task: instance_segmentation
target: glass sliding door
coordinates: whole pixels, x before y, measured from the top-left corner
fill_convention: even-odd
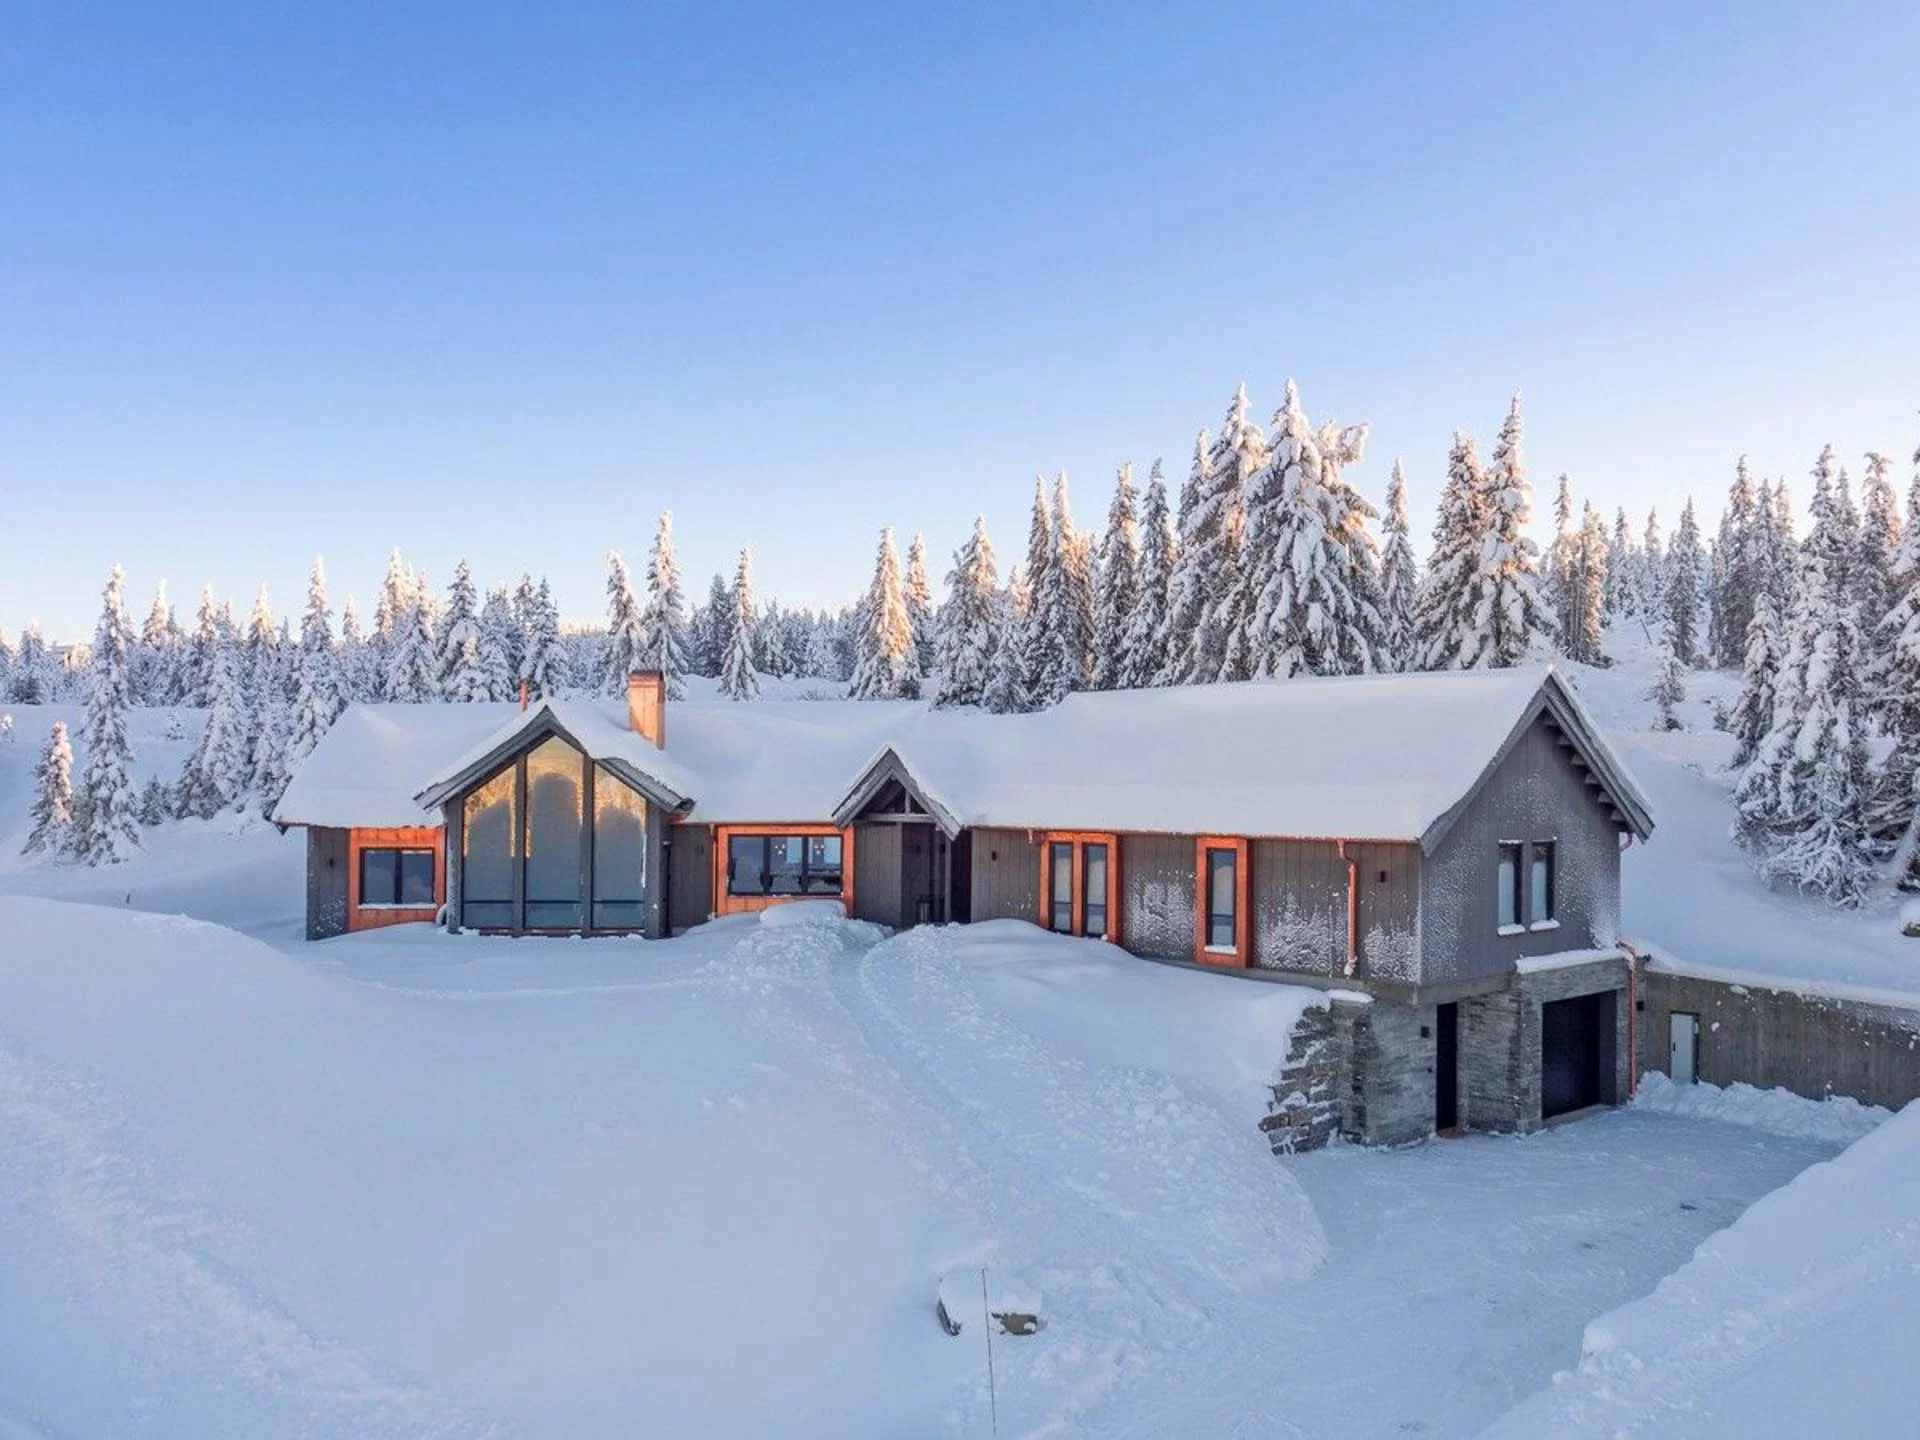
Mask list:
[[[554,737],[542,742],[526,756],[526,813],[524,831],[525,881],[525,928],[579,929],[582,925],[583,798],[582,793],[582,755],[564,741]]]

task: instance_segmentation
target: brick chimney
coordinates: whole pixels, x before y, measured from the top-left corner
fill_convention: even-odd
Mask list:
[[[627,705],[629,726],[634,732],[645,736],[661,749],[665,748],[666,694],[663,673],[656,669],[630,671],[627,682]]]

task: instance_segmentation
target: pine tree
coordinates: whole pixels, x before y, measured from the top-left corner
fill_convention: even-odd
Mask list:
[[[1395,458],[1387,496],[1387,513],[1383,528],[1386,538],[1381,567],[1383,650],[1383,668],[1397,672],[1410,668],[1413,660],[1418,571],[1411,543],[1405,477],[1401,461]]]
[[[1655,730],[1676,731],[1683,728],[1674,708],[1686,699],[1685,672],[1681,661],[1670,646],[1663,646],[1655,681],[1647,695],[1656,705]]]
[[[478,673],[479,599],[468,562],[462,557],[456,564],[444,612],[440,617],[435,643],[436,686],[439,698],[458,701],[470,701],[477,698],[481,683]]]
[[[1021,611],[1025,635],[1018,653],[1024,657],[1027,668],[1019,689],[1029,705],[1038,705],[1036,698],[1047,682],[1040,669],[1042,657],[1053,652],[1052,640],[1043,633],[1050,617],[1043,611],[1042,598],[1056,548],[1053,527],[1053,513],[1047,497],[1044,477],[1036,474],[1034,496],[1029,528],[1026,570],[1030,602]]]
[[[259,814],[270,819],[291,778],[289,751],[291,719],[288,705],[276,693],[261,708],[251,750],[249,786],[256,800]]]
[[[1656,507],[1649,510],[1638,555],[1636,612],[1644,618],[1664,617],[1668,586],[1667,557],[1663,534]]]
[[[159,583],[138,642],[133,669],[133,693],[138,703],[155,706],[171,703],[174,695],[174,657],[171,652],[170,637],[172,617],[166,596],[165,580]]]
[[[684,678],[689,666],[689,632],[672,527],[672,511],[661,513],[649,558],[647,577],[647,601],[642,617],[646,653],[651,667],[661,672],[669,699],[685,698]]]
[[[953,569],[946,576],[947,598],[937,614],[936,641],[937,704],[944,707],[983,704],[993,671],[996,635],[1000,624],[996,559],[983,517],[976,517],[972,537],[955,553]]]
[[[1482,538],[1488,528],[1484,477],[1473,438],[1455,431],[1426,573],[1417,596],[1415,611],[1415,669],[1428,670],[1465,669],[1479,652],[1476,614],[1479,598]]]
[[[1890,572],[1901,545],[1902,535],[1897,498],[1890,479],[1892,460],[1879,452],[1869,452],[1862,491],[1862,508],[1855,591],[1866,657],[1865,666],[1870,697],[1881,688],[1878,677],[1885,671],[1890,659],[1882,623],[1893,607],[1895,596]]]
[[[1026,687],[1029,668],[1026,652],[1029,630],[1027,622],[1032,601],[1024,570],[1016,564],[1009,578],[1008,590],[999,607],[998,634],[995,644],[992,669],[983,701],[985,708],[996,714],[1023,713],[1036,708]]]
[[[1575,511],[1570,479],[1564,472],[1560,475],[1554,506],[1555,535],[1546,557],[1543,576],[1544,588],[1557,630],[1570,657],[1573,650],[1572,637],[1577,629],[1580,600],[1577,590],[1578,566],[1576,554],[1580,539],[1574,525]]]
[[[373,634],[369,639],[376,672],[384,679],[391,669],[393,649],[407,627],[407,615],[416,598],[418,583],[397,547],[390,552],[389,562],[376,605]]]
[[[1633,572],[1638,562],[1626,511],[1617,507],[1610,537],[1607,562],[1608,586],[1604,604],[1609,619],[1634,614]]]
[[[1209,605],[1209,575],[1204,573],[1198,546],[1204,543],[1211,555],[1217,553],[1225,520],[1218,507],[1204,499],[1211,494],[1211,479],[1207,470],[1209,449],[1208,432],[1204,428],[1196,435],[1191,470],[1181,490],[1174,561],[1169,580],[1169,596],[1164,633],[1158,646],[1163,658],[1150,683],[1157,685],[1187,684],[1190,653],[1202,616]]]
[[[34,799],[30,808],[31,825],[23,850],[24,854],[65,854],[72,849],[71,827],[73,818],[72,755],[66,722],[56,720],[36,765],[34,776]]]
[[[651,656],[641,607],[633,588],[628,568],[619,552],[610,550],[608,554],[609,574],[607,585],[608,627],[602,687],[608,695],[625,695],[630,674],[649,667]]]
[[[1140,545],[1136,497],[1132,475],[1132,463],[1128,462],[1117,471],[1114,496],[1110,503],[1106,529],[1099,548],[1092,648],[1092,688],[1104,690],[1122,688],[1127,682],[1129,664],[1126,649],[1127,629],[1140,601]]]
[[[218,614],[213,597],[212,586],[204,586],[195,628],[183,659],[179,692],[183,704],[202,708],[209,703],[213,654],[218,624]]]
[[[1782,640],[1779,618],[1774,610],[1770,594],[1763,588],[1756,594],[1748,626],[1743,659],[1743,684],[1731,720],[1736,749],[1731,761],[1731,769],[1743,772],[1753,761],[1775,722],[1776,693],[1782,660]]]
[[[917,698],[919,682],[912,663],[912,631],[902,590],[899,561],[891,528],[882,530],[873,581],[858,613],[855,640],[855,663],[849,689],[851,699]]]
[[[435,664],[436,646],[431,612],[429,608],[424,577],[388,637],[385,700],[394,703],[425,703],[441,698]]]
[[[15,703],[26,704],[52,703],[54,697],[54,684],[49,656],[37,622],[29,622],[23,630],[12,668],[10,699]]]
[[[728,648],[723,658],[720,679],[720,691],[727,698],[737,701],[753,700],[759,696],[759,681],[754,659],[756,615],[752,588],[750,552],[744,547],[740,553],[733,590],[733,617],[729,632]]]
[[[1488,525],[1481,548],[1474,619],[1475,649],[1467,667],[1507,668],[1524,662],[1536,644],[1553,637],[1553,621],[1538,593],[1538,550],[1524,532],[1531,515],[1531,490],[1522,456],[1523,435],[1520,397],[1514,396],[1484,480],[1484,512]]]
[[[1073,524],[1066,474],[1062,472],[1055,483],[1050,527],[1054,548],[1047,565],[1043,585],[1035,598],[1030,630],[1033,653],[1028,657],[1034,680],[1031,699],[1043,708],[1086,686],[1089,673],[1091,641],[1091,548]]]
[[[1139,549],[1135,582],[1136,602],[1126,616],[1120,649],[1121,663],[1117,689],[1153,685],[1165,666],[1170,582],[1177,557],[1177,543],[1169,512],[1161,463],[1157,458],[1150,470],[1139,528]]]
[[[1568,656],[1581,663],[1600,666],[1608,663],[1603,651],[1606,594],[1608,589],[1610,544],[1606,526],[1590,502],[1584,506],[1582,524],[1576,536],[1570,581],[1572,601],[1571,628],[1563,634]]]
[[[1920,889],[1920,835],[1920,709],[1920,451],[1915,451],[1915,470],[1908,492],[1906,523],[1887,568],[1890,599],[1874,640],[1882,662],[1869,676],[1869,705],[1892,744],[1874,782],[1872,802],[1874,833],[1891,857],[1893,878],[1904,889]]]
[[[711,579],[706,607],[706,622],[702,630],[705,648],[701,673],[708,676],[718,677],[731,637],[732,613],[731,588],[717,571]]]
[[[530,698],[535,701],[558,697],[569,673],[567,653],[560,632],[557,608],[553,601],[548,581],[542,578],[531,598],[528,610],[528,629],[520,675],[520,679],[527,687]]]
[[[1205,604],[1189,647],[1184,672],[1189,683],[1247,679],[1253,674],[1252,607],[1254,592],[1247,578],[1245,501],[1254,480],[1267,466],[1270,451],[1262,429],[1250,420],[1244,383],[1236,393],[1218,437],[1207,457],[1208,487],[1201,492],[1200,509],[1218,516],[1218,536],[1199,572],[1205,581]],[[1196,512],[1196,526],[1204,530],[1209,522]]]
[[[84,717],[85,768],[75,805],[85,818],[72,832],[72,853],[89,866],[123,861],[138,847],[137,798],[130,776],[132,753],[127,726],[131,697],[130,663],[135,640],[124,606],[124,572],[115,565],[103,593],[103,610],[94,635],[90,664],[91,686]]]
[[[335,652],[323,560],[317,556],[312,567],[295,672],[295,692],[284,756],[284,767],[288,778],[313,749],[344,708],[337,657]]]
[[[137,808],[137,821],[144,828],[152,828],[172,817],[174,801],[170,788],[157,777],[150,777],[141,791]]]
[[[1693,501],[1689,496],[1667,556],[1667,589],[1665,599],[1665,642],[1679,663],[1690,667],[1698,663],[1701,628],[1700,601],[1702,573],[1700,538]]]
[[[1746,455],[1739,458],[1718,533],[1719,582],[1713,592],[1710,618],[1709,649],[1712,663],[1723,669],[1742,664],[1764,558],[1758,546],[1761,538],[1759,500],[1748,466]]]
[[[930,673],[933,665],[933,628],[932,595],[927,565],[926,544],[923,533],[916,532],[910,544],[903,586],[903,595],[913,636],[912,663],[916,674],[924,677]]]
[[[513,700],[517,692],[517,677],[511,658],[513,638],[517,629],[513,616],[510,594],[504,585],[491,590],[482,607],[478,623],[479,637],[474,667],[477,675],[476,693],[467,698],[485,701],[501,702]]]

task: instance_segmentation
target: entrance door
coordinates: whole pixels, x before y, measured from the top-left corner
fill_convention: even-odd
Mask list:
[[[1697,1053],[1699,1017],[1694,1014],[1676,1012],[1670,1015],[1670,1051],[1669,1076],[1675,1084],[1692,1084],[1697,1082]]]
[[[1436,1021],[1435,1097],[1435,1130],[1443,1132],[1455,1128],[1458,1123],[1458,1006],[1456,1002],[1437,1006]]]

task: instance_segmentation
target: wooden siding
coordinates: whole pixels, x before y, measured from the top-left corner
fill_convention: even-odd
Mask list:
[[[1121,945],[1131,952],[1156,958],[1192,960],[1196,942],[1195,837],[1190,835],[1124,834],[1120,836]]]
[[[1251,844],[1252,966],[1329,978],[1342,975],[1347,952],[1348,865],[1333,841],[1262,839]]]
[[[1023,830],[982,828],[971,831],[970,915],[975,920],[1010,918],[1040,923],[1040,849],[1036,835]]]
[[[695,824],[675,824],[667,829],[672,851],[670,868],[667,923],[675,933],[704,922],[713,916],[713,830],[711,826]]]
[[[431,922],[447,895],[445,833],[441,826],[397,828],[356,828],[348,832],[347,876],[348,892],[347,929],[354,932],[404,923]],[[361,854],[367,849],[431,849],[434,857],[434,903],[428,906],[363,906],[361,899]]]
[[[1414,984],[1420,980],[1419,953],[1420,853],[1416,844],[1384,842],[1349,842],[1345,848],[1356,869],[1356,936],[1359,955],[1358,976],[1369,980]]]
[[[710,858],[709,903],[713,915],[756,913],[776,905],[807,898],[838,898],[845,906],[849,915],[856,914],[856,897],[862,887],[854,868],[861,847],[856,845],[854,831],[829,825],[794,823],[724,825],[713,827]],[[842,892],[838,897],[794,895],[768,896],[737,896],[728,893],[726,870],[730,836],[739,835],[836,835],[842,836]]]
[[[905,904],[903,889],[903,826],[896,824],[861,824],[854,827],[855,840],[853,856],[854,896],[850,913],[859,918],[894,928],[908,922],[902,919]]]
[[[1543,718],[1529,727],[1421,866],[1419,949],[1423,984],[1445,983],[1504,975],[1519,958],[1614,944],[1618,937],[1621,833],[1549,721]],[[1503,843],[1555,842],[1555,927],[1498,934],[1497,849]]]
[[[347,933],[349,909],[348,874],[349,850],[347,829],[332,827],[307,827],[307,883],[306,938],[312,941]]]

